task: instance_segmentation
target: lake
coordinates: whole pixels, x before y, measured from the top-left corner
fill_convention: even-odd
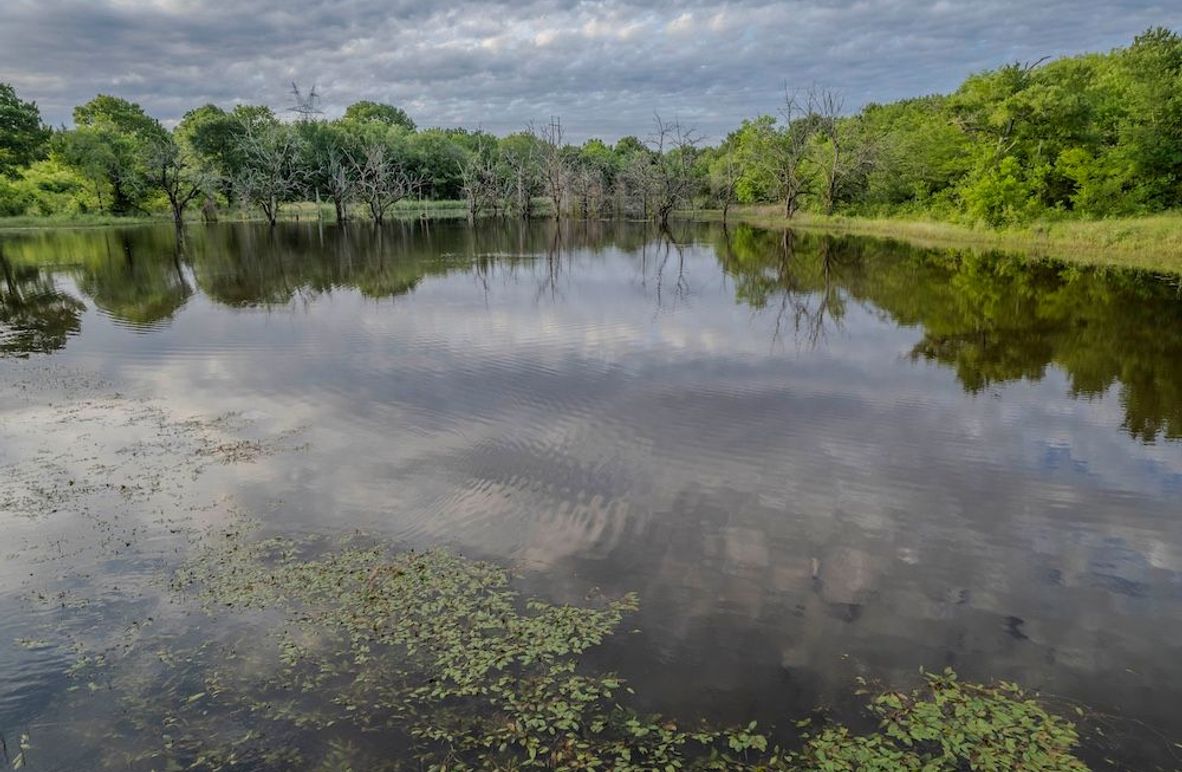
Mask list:
[[[523,591],[558,603],[637,592],[641,608],[589,660],[628,679],[640,707],[680,717],[783,727],[819,706],[844,721],[859,722],[856,677],[894,686],[914,685],[920,668],[954,667],[964,678],[1014,680],[1053,697],[1061,713],[1083,705],[1106,734],[1087,734],[1086,759],[1099,766],[1177,768],[1182,706],[1182,288],[1178,278],[985,254],[922,250],[886,241],[686,223],[664,236],[641,224],[404,223],[339,227],[314,223],[193,225],[181,243],[169,227],[0,232],[0,554],[0,730],[11,754],[26,733],[28,769],[152,768],[137,752],[127,699],[150,701],[162,680],[131,688],[143,665],[79,677],[69,671],[146,655],[158,665],[169,642],[225,633],[169,594],[168,579],[201,529],[249,517],[268,535],[332,536],[357,531],[414,549],[442,547],[512,567]]]

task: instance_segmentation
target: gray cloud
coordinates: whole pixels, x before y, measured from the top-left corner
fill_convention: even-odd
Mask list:
[[[969,73],[1010,61],[1115,47],[1151,25],[1182,26],[1182,6],[1145,0],[1053,0],[1039,4],[1014,0],[832,0],[828,2],[745,0],[730,3],[564,0],[488,3],[460,0],[429,4],[395,0],[5,0],[0,11],[0,81],[12,82],[24,96],[38,100],[48,121],[68,122],[72,107],[101,91],[131,98],[165,121],[200,103],[260,102],[285,108],[289,80],[319,84],[329,116],[362,97],[402,104],[423,125],[460,125],[507,132],[550,114],[562,114],[575,138],[643,133],[654,111],[681,117],[716,139],[745,117],[774,110],[784,85],[819,83],[842,90],[849,106],[951,89]]]

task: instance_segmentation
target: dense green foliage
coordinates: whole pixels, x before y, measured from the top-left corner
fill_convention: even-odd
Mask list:
[[[1182,205],[1182,38],[1166,29],[1153,29],[1138,37],[1130,47],[1105,54],[1088,54],[1044,63],[1014,64],[971,76],[952,94],[867,106],[855,115],[838,118],[835,127],[825,125],[833,112],[824,95],[811,94],[805,102],[790,102],[779,119],[770,115],[744,123],[719,150],[737,158],[739,171],[735,194],[740,202],[784,201],[789,215],[802,191],[808,207],[826,212],[927,214],[995,225],[1015,223],[1050,215],[1072,213],[1088,217],[1141,214]],[[803,147],[795,135],[811,134]],[[788,177],[799,175],[795,187]]]
[[[401,199],[465,200],[470,218],[483,214],[533,215],[542,198],[551,214],[584,217],[623,215],[666,220],[671,210],[695,204],[779,203],[787,217],[802,212],[924,216],[1001,226],[1050,217],[1111,217],[1159,212],[1182,206],[1182,38],[1168,29],[1149,29],[1126,48],[1035,63],[1013,64],[970,76],[954,93],[866,106],[848,115],[839,94],[819,89],[788,96],[778,114],[749,119],[716,146],[703,148],[691,130],[658,119],[647,143],[628,136],[612,146],[594,138],[577,147],[565,143],[560,121],[504,137],[458,129],[420,128],[397,106],[367,101],[353,103],[337,120],[282,121],[266,106],[238,105],[229,112],[210,104],[189,111],[171,133],[132,102],[104,94],[75,109],[74,128],[48,135],[34,103],[21,101],[11,87],[0,83],[0,215],[170,212],[177,219],[198,203],[207,219],[227,205],[245,204],[275,222],[285,201],[329,199],[341,220],[358,210],[379,221]]]
[[[20,100],[9,84],[0,83],[0,175],[11,175],[22,167],[26,167],[44,156],[50,132],[42,123],[40,113],[35,103]]]

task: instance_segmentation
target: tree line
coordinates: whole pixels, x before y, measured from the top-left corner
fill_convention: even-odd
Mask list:
[[[329,201],[339,221],[361,216],[381,223],[402,200],[461,200],[469,219],[487,215],[650,218],[665,223],[678,208],[706,206],[727,211],[734,204],[776,204],[788,218],[802,211],[882,216],[911,214],[1001,226],[1054,216],[1105,217],[1161,212],[1182,206],[1182,37],[1158,27],[1138,36],[1129,47],[1054,60],[1011,64],[971,76],[954,92],[867,106],[849,114],[839,92],[816,87],[787,93],[777,111],[744,122],[717,144],[707,145],[691,127],[656,116],[646,132],[609,144],[597,139],[571,145],[559,117],[502,137],[463,129],[420,128],[396,106],[364,101],[351,105],[338,120],[323,120],[307,109],[288,122],[264,105],[239,105],[228,111],[212,104],[189,111],[171,131],[131,101],[104,94],[74,109],[73,128],[49,129],[34,104],[0,83],[0,215],[46,215],[98,212],[117,215],[169,211],[178,222],[192,209],[210,218],[229,205],[249,206],[274,224],[288,201]]]

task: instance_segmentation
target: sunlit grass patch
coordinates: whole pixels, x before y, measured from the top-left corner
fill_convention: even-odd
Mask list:
[[[925,247],[973,247],[1011,251],[1035,257],[1048,257],[1095,265],[1125,266],[1182,274],[1182,214],[1172,213],[1151,216],[1093,220],[1061,219],[1000,228],[900,217],[825,216],[801,213],[788,222],[777,209],[770,207],[739,207],[731,211],[735,220],[759,225],[835,231],[897,239]],[[706,212],[702,216],[715,220],[717,213]]]

